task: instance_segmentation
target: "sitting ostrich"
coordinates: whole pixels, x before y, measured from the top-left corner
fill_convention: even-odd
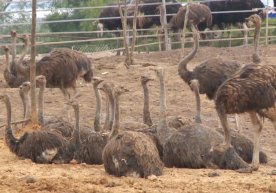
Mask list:
[[[198,41],[198,36],[197,31],[194,25],[192,23],[191,27],[193,34],[194,42],[194,46],[192,51],[179,62],[178,67],[178,74],[186,83],[190,85],[192,80],[196,79],[199,84],[199,94],[206,94],[209,100],[213,100],[216,92],[218,88],[224,81],[230,77],[241,68],[240,63],[236,61],[226,60],[219,58],[213,58],[209,59],[198,65],[191,71],[187,69],[187,65],[194,57],[197,51],[199,42]],[[197,113],[195,117],[196,122],[199,123],[201,122],[200,107],[200,98],[196,96],[197,106]],[[237,116],[236,118],[236,126],[238,129]]]
[[[36,77],[36,85],[39,89],[38,98],[38,116],[39,122],[43,130],[47,130],[59,132],[62,136],[67,137],[69,138],[72,135],[74,127],[72,124],[67,121],[66,121],[61,118],[53,116],[49,117],[45,117],[44,114],[44,92],[46,87],[46,83],[47,81],[45,76],[41,75],[40,75]]]
[[[155,69],[160,82],[160,114],[159,123],[157,127],[157,135],[163,147],[163,161],[166,167],[172,167],[202,168],[211,168],[232,169],[237,169],[244,168],[248,167],[248,164],[242,160],[242,159],[236,152],[234,148],[229,148],[228,151],[222,153],[213,149],[213,145],[214,145],[223,141],[223,136],[219,133],[207,127],[197,123],[193,124],[188,124],[184,126],[177,131],[168,127],[166,119],[166,101],[165,96],[164,73],[163,69]]]
[[[67,141],[59,134],[48,131],[42,131],[28,132],[26,133],[18,139],[13,134],[11,126],[11,105],[10,100],[7,94],[0,95],[0,101],[6,104],[7,114],[7,122],[5,132],[5,140],[7,145],[12,153],[13,153],[19,157],[30,159],[34,162],[39,163],[54,163],[56,158],[65,152],[65,149],[67,145]]]
[[[101,105],[96,104],[96,113],[94,125],[98,125],[99,127],[98,129],[94,128],[90,129],[80,129],[79,120],[79,106],[78,102],[74,99],[75,100],[70,100],[66,103],[74,108],[75,116],[75,125],[73,134],[68,147],[68,152],[64,156],[66,157],[60,157],[59,163],[64,163],[68,158],[75,159],[78,163],[95,164],[103,164],[102,157],[102,152],[107,142],[108,137],[107,133],[103,133],[100,127],[100,117],[99,115],[101,111]],[[93,85],[95,93],[97,103],[101,103],[101,99],[100,94],[98,89],[98,85],[104,80],[98,77],[93,77]],[[110,120],[107,118],[105,124],[108,125]],[[111,101],[111,107],[113,104]]]
[[[114,92],[115,110],[115,120],[110,136],[110,138],[103,151],[102,155],[105,169],[107,173],[117,176],[130,176],[147,177],[151,175],[162,175],[163,165],[159,157],[158,151],[155,145],[150,138],[146,135],[140,132],[128,131],[119,131],[120,126],[119,123],[119,96],[127,90],[121,87],[117,87]],[[104,84],[102,89],[107,90],[106,85]],[[112,91],[108,94],[112,95]]]
[[[27,38],[26,40],[26,36],[18,37],[21,39],[22,39],[24,44],[22,52],[20,57],[17,61],[16,58],[16,43],[17,35],[15,31],[13,31],[11,32],[12,42],[12,61],[10,61],[9,54],[9,49],[8,47],[4,47],[4,51],[6,59],[6,63],[7,65],[4,71],[4,78],[9,87],[13,88],[17,88],[18,87],[24,82],[28,80],[29,78],[24,75],[23,75],[18,72],[17,73],[18,67],[17,69],[18,65],[22,64],[24,58],[28,51],[29,42]]]

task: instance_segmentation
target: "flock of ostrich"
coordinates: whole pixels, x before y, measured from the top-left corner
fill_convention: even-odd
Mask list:
[[[146,178],[152,175],[159,176],[163,174],[164,167],[193,168],[216,168],[233,170],[244,173],[248,173],[258,170],[259,163],[267,163],[267,155],[260,150],[260,134],[263,127],[261,118],[268,118],[273,124],[276,132],[275,96],[276,92],[276,66],[262,63],[258,51],[260,29],[262,20],[261,16],[255,13],[245,14],[237,20],[231,18],[231,23],[244,22],[255,27],[254,46],[254,52],[252,56],[252,62],[244,66],[238,61],[226,60],[222,58],[211,58],[197,65],[192,71],[188,70],[187,65],[196,55],[199,45],[199,32],[203,25],[210,27],[216,25],[223,27],[229,24],[225,19],[212,16],[211,11],[218,7],[209,2],[201,4],[189,3],[183,7],[175,2],[168,7],[168,13],[176,13],[176,15],[168,17],[169,25],[173,30],[182,28],[188,6],[188,26],[191,30],[193,35],[193,49],[181,59],[178,65],[178,74],[195,94],[196,110],[195,122],[184,123],[176,119],[168,119],[166,111],[166,99],[165,70],[157,66],[153,70],[160,84],[160,110],[158,122],[154,123],[151,118],[148,84],[154,77],[144,76],[140,79],[144,94],[143,113],[143,123],[120,123],[120,96],[130,91],[122,86],[113,84],[93,75],[91,63],[87,56],[83,53],[64,48],[55,49],[38,61],[36,61],[36,84],[38,92],[38,113],[39,125],[33,125],[27,121],[23,126],[19,137],[13,132],[11,119],[12,107],[10,97],[6,94],[0,94],[0,101],[6,106],[7,114],[7,119],[5,131],[5,141],[11,152],[21,158],[30,159],[35,163],[48,164],[52,163],[61,164],[68,164],[73,162],[91,164],[103,164],[106,172],[116,176],[130,176]],[[31,118],[30,107],[30,62],[24,59],[29,47],[29,37],[25,35],[19,37],[16,32],[12,30],[11,35],[12,44],[11,51],[12,58],[10,62],[10,48],[4,47],[6,66],[4,77],[8,86],[12,88],[18,88],[24,109],[23,113],[25,121]],[[76,81],[80,76],[87,82],[92,82],[95,94],[96,108],[94,124],[91,128],[80,128],[80,121],[79,104],[77,98]],[[74,124],[62,118],[44,116],[44,92],[46,87],[51,88],[60,88],[65,98],[65,104],[74,110],[75,120]],[[227,119],[227,114],[239,114],[242,113],[249,113],[253,127],[254,137],[253,141],[235,131],[230,131]],[[206,94],[209,100],[214,100],[216,109],[222,128],[211,128],[201,123],[200,100],[199,94]],[[139,28],[149,27],[153,25],[161,25],[160,20],[139,17]],[[116,28],[121,28],[121,21],[101,20],[99,26],[110,30],[116,22]],[[160,5],[154,5],[154,8],[143,5],[141,9],[144,15],[149,15],[153,12],[160,12]],[[106,101],[105,109],[106,115],[104,123],[100,124],[102,105],[101,91],[105,95]],[[21,55],[17,59],[16,46],[17,38],[21,39],[24,45]],[[243,0],[247,6],[259,7],[258,0]],[[116,8],[111,10],[103,10],[100,15],[116,13]],[[220,1],[215,3],[223,5],[234,1]],[[68,88],[74,89],[74,96],[69,93]],[[235,121],[238,129],[238,120]]]

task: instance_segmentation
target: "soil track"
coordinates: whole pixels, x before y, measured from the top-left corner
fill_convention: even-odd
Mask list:
[[[191,170],[187,169],[165,168],[163,176],[151,179],[139,179],[126,177],[118,178],[107,175],[104,170],[103,166],[79,165],[36,165],[29,160],[21,160],[9,152],[3,140],[3,132],[4,128],[0,128],[0,192],[77,192],[113,192],[146,192],[151,193],[156,192],[173,193],[188,192],[219,192],[223,193],[244,192],[276,192],[276,176],[270,173],[276,169],[276,134],[271,123],[265,120],[261,141],[261,147],[269,156],[268,164],[262,165],[258,171],[251,174],[240,174],[233,171],[206,169]],[[161,66],[165,68],[166,74],[168,116],[180,116],[191,121],[195,112],[194,96],[190,89],[180,78],[177,73],[177,64],[181,56],[180,51],[171,51],[146,54],[135,55],[136,65],[127,70],[123,64],[124,58],[121,56],[91,55],[95,74],[117,85],[123,85],[132,91],[122,96],[121,103],[121,113],[122,121],[142,121],[142,112],[143,96],[140,84],[140,76],[146,74],[155,75],[150,69],[154,66]],[[247,63],[251,61],[251,55],[252,47],[240,47],[236,48],[200,48],[195,58],[187,67],[191,69],[200,62],[211,57],[221,56],[225,58],[234,59]],[[95,99],[91,84],[80,83],[78,88],[81,94],[80,101],[81,126],[86,127],[92,126],[95,107]],[[59,89],[46,89],[45,100],[45,115],[62,116],[63,112],[63,97]],[[6,88],[5,82],[1,74],[0,81],[0,92],[9,94],[12,99],[13,120],[22,120],[22,106],[20,102],[17,89]],[[202,95],[202,105],[203,123],[213,128],[217,127],[217,118],[213,102],[208,100]],[[159,103],[159,82],[155,80],[149,84],[150,90],[151,112],[155,123],[158,119]],[[269,63],[275,63],[276,46],[260,47],[262,61]],[[247,115],[240,115],[242,128],[240,132],[252,137],[252,127]],[[0,125],[4,124],[6,119],[6,112],[3,104],[0,104]],[[0,64],[0,72],[2,75],[5,66],[2,57]],[[208,177],[209,173],[214,171],[220,174],[216,177]],[[230,117],[230,125],[234,128],[234,118]]]

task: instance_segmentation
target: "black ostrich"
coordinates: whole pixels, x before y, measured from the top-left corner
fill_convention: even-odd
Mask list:
[[[121,30],[122,28],[122,23],[120,18],[119,7],[115,5],[112,5],[112,7],[107,7],[102,9],[98,17],[99,18],[97,26],[100,32],[98,35],[98,36],[102,38],[104,29],[111,30],[109,31],[116,30]],[[120,37],[120,32],[116,32],[116,31],[112,33],[118,38]],[[117,48],[119,48],[121,45],[120,40],[116,39],[117,44]],[[120,55],[120,51],[117,51],[117,55]],[[107,18],[110,17],[113,19],[104,19]]]
[[[187,124],[183,127],[177,131],[168,127],[166,119],[166,100],[165,96],[164,73],[163,69],[155,69],[160,82],[160,114],[159,123],[157,127],[157,135],[160,141],[163,146],[163,160],[164,164],[168,167],[176,167],[199,168],[216,168],[218,167],[222,169],[237,169],[244,168],[248,167],[248,164],[242,160],[242,159],[236,152],[234,148],[229,148],[227,152],[222,153],[213,149],[213,145],[223,141],[222,135],[215,131],[207,127],[200,124]]]
[[[231,11],[250,10],[247,12],[243,12],[221,13],[214,13],[212,14],[213,18],[212,26],[210,27],[211,29],[215,26],[219,26],[217,27],[222,30],[226,27],[232,25],[236,25],[242,23],[244,28],[247,28],[245,24],[245,18],[248,18],[250,15],[258,13],[262,18],[265,18],[264,13],[261,9],[265,7],[261,0],[228,0],[224,1],[211,1],[201,2],[201,4],[207,5],[213,13],[214,12],[227,11]],[[202,31],[207,27],[206,23],[202,23],[198,26],[201,32]],[[251,11],[256,8],[260,8],[259,10],[255,11]],[[245,32],[245,36],[247,36],[247,32]],[[244,41],[247,42],[247,40]]]
[[[224,81],[230,77],[241,68],[240,63],[236,61],[226,60],[219,58],[212,58],[198,65],[191,71],[187,69],[187,65],[194,57],[197,51],[199,42],[198,41],[198,36],[197,31],[194,25],[192,23],[191,28],[193,32],[194,44],[193,50],[179,62],[178,67],[178,73],[181,78],[190,86],[192,80],[196,79],[199,84],[199,94],[205,94],[211,100],[213,100],[216,92],[218,88]],[[200,98],[196,96],[197,106],[197,113],[195,118],[196,122],[201,123],[200,106]]]
[[[117,87],[114,92],[115,108],[115,120],[110,137],[110,139],[105,147],[102,155],[105,169],[107,173],[117,176],[126,176],[147,177],[151,175],[162,175],[163,165],[159,157],[158,151],[155,145],[150,138],[146,135],[140,132],[128,131],[119,131],[120,126],[119,123],[119,96],[127,90],[121,87]],[[105,84],[102,89],[106,89]],[[112,93],[109,94],[112,95]]]
[[[67,142],[61,135],[48,131],[42,131],[28,132],[23,135],[19,139],[14,136],[11,127],[11,105],[10,100],[7,94],[0,95],[0,100],[6,105],[7,113],[7,123],[5,131],[5,140],[7,145],[12,153],[13,153],[19,157],[30,159],[34,162],[39,163],[54,163],[56,158],[66,152]]]

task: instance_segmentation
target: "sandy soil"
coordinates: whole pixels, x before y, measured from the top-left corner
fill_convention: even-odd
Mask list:
[[[261,147],[267,154],[269,158],[268,164],[262,165],[258,171],[251,174],[240,174],[233,171],[208,169],[201,169],[195,170],[187,169],[165,168],[163,176],[150,179],[140,179],[127,177],[117,178],[106,174],[102,165],[98,166],[81,164],[82,165],[43,165],[35,164],[28,160],[21,160],[14,155],[10,153],[3,139],[3,132],[4,128],[0,128],[0,188],[1,192],[92,192],[141,192],[145,193],[162,192],[166,193],[173,192],[199,192],[203,193],[212,192],[230,193],[237,192],[276,192],[276,176],[271,173],[276,170],[276,134],[270,122],[265,120],[261,141]],[[142,121],[142,108],[143,96],[140,84],[140,76],[146,74],[155,75],[150,69],[154,66],[163,66],[166,71],[168,116],[181,116],[185,119],[193,120],[195,109],[194,96],[187,85],[181,80],[177,73],[177,63],[181,56],[180,51],[173,51],[135,55],[136,65],[127,70],[123,64],[124,58],[120,56],[91,55],[95,74],[117,85],[123,85],[132,91],[122,96],[121,109],[122,121]],[[195,59],[189,64],[190,70],[200,62],[211,57],[221,56],[231,59],[237,59],[245,63],[250,62],[252,47],[240,47],[236,48],[200,48]],[[95,107],[95,99],[91,84],[87,84],[80,82],[78,88],[81,93],[80,101],[81,115],[81,126],[92,127]],[[46,89],[46,115],[55,116],[62,116],[63,110],[63,97],[59,89]],[[5,80],[0,76],[0,92],[9,94],[12,98],[13,120],[22,120],[22,106],[20,102],[17,89],[6,88]],[[208,100],[202,95],[202,105],[203,123],[213,128],[217,127],[217,118],[213,102]],[[150,82],[151,112],[155,123],[158,119],[159,101],[158,81]],[[266,63],[273,63],[275,59],[276,46],[261,47],[261,56]],[[252,137],[252,128],[247,115],[240,115],[241,124],[242,128],[240,132]],[[0,126],[6,122],[6,112],[3,104],[0,104]],[[2,57],[0,63],[1,75],[5,66]],[[217,172],[220,176],[214,177],[207,176],[213,172]],[[234,118],[230,117],[230,125],[234,128]]]

